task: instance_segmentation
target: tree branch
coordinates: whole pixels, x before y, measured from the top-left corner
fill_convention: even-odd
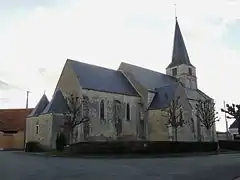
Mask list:
[[[196,116],[197,118],[201,123],[207,130],[211,129],[211,128],[214,124],[214,123],[218,121],[217,113],[215,111],[215,103],[210,101],[211,100],[198,100],[198,104],[197,102],[195,109],[196,109]]]
[[[68,105],[68,112],[64,114],[65,118],[67,116],[71,118],[67,120],[66,119],[67,126],[73,131],[76,126],[80,124],[85,123],[89,121],[89,119],[88,117],[84,117],[80,118],[82,110],[82,106],[81,99],[79,97],[75,97],[72,93],[67,99]],[[87,106],[87,110],[88,112],[88,108]],[[86,103],[85,105],[87,105]],[[86,98],[85,99],[86,101]]]
[[[227,104],[226,107],[228,109],[221,109],[221,111],[228,114],[229,116],[226,118],[231,119],[235,119],[238,123],[238,134],[240,134],[240,106],[238,103],[237,105],[233,103],[232,104],[232,105]]]

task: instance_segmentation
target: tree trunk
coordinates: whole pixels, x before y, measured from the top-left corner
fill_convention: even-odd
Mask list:
[[[69,144],[72,144],[73,142],[74,133],[72,129],[70,132],[69,140]]]
[[[209,141],[213,141],[213,136],[211,134],[211,128],[209,129],[207,129],[207,133],[208,135]]]
[[[197,121],[197,138],[200,143],[202,141],[201,132],[201,124],[198,118]]]
[[[177,142],[178,140],[178,134],[177,127],[174,128],[175,141]]]
[[[238,125],[238,135],[240,135],[240,119],[237,119]]]

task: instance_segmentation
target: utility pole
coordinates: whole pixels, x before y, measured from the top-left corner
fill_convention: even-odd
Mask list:
[[[28,103],[29,95],[30,91],[27,91],[26,106],[26,109],[28,109]]]
[[[25,151],[26,143],[26,135],[27,125],[26,120],[28,119],[25,119],[25,126],[24,135],[23,144],[24,146],[23,147]],[[26,100],[26,109],[28,109],[28,105],[29,95],[30,91],[26,91],[27,95]]]
[[[226,134],[228,140],[229,138],[228,124],[227,119],[226,112],[224,112],[225,116],[226,130]],[[224,100],[223,104],[224,102],[224,108],[226,111],[226,104]]]

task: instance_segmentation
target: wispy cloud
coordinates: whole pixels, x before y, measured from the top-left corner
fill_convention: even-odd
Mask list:
[[[5,82],[1,80],[0,81],[0,89],[5,89],[3,90],[8,89],[9,89],[9,85]]]

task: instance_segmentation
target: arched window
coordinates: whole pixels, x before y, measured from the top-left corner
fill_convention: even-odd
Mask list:
[[[39,123],[36,123],[36,134],[39,134]]]
[[[101,100],[100,105],[100,119],[103,120],[104,120],[104,102],[105,101]]]
[[[177,75],[177,68],[173,68],[172,71],[172,75],[175,76]]]
[[[130,121],[130,107],[129,103],[127,103],[126,110],[126,117],[127,121]]]

